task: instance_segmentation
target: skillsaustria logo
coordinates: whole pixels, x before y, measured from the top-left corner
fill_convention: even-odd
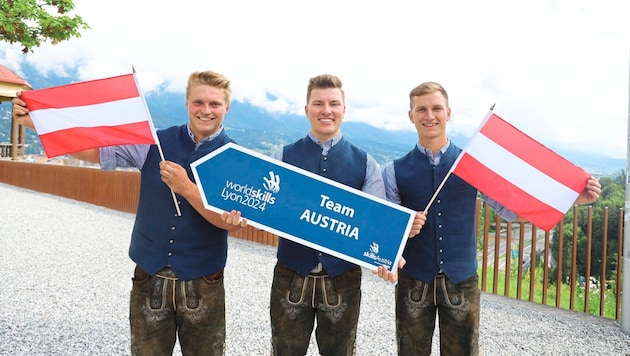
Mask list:
[[[363,256],[371,259],[375,261],[379,264],[389,267],[393,266],[392,265],[392,261],[388,259],[380,257],[378,254],[379,254],[379,246],[377,242],[372,242],[372,243],[369,248],[369,251],[364,251]]]
[[[221,193],[221,197],[225,200],[233,201],[254,209],[264,211],[266,208],[267,204],[271,205],[275,204],[275,198],[273,195],[280,191],[280,176],[275,174],[272,170],[269,173],[269,178],[263,176],[262,188],[257,188],[246,184],[242,184],[228,180],[227,181]]]

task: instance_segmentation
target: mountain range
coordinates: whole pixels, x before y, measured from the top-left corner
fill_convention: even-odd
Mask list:
[[[224,125],[228,133],[241,145],[265,154],[269,154],[284,145],[305,136],[309,128],[308,120],[303,115],[285,114],[280,115],[271,113],[250,103],[233,100],[229,112],[225,118]],[[370,153],[381,164],[401,156],[413,148],[418,139],[415,131],[400,131],[384,130],[363,122],[351,121],[347,117],[342,126],[343,135],[354,144]],[[163,92],[144,94],[156,128],[162,128],[185,123],[187,119],[184,102],[184,93]],[[549,147],[565,158],[592,174],[599,176],[614,175],[626,169],[626,160],[611,158],[599,155],[586,155],[581,153],[562,151]],[[38,73],[36,69],[27,64],[23,64],[19,71],[27,82],[35,89],[45,88],[79,81],[76,73],[65,76],[52,75],[44,76]],[[0,106],[0,142],[10,142],[10,118],[11,104],[5,103]],[[27,153],[40,155],[43,151],[37,135],[32,130],[27,130]],[[449,135],[450,139],[460,147],[464,147],[470,138],[459,135]]]

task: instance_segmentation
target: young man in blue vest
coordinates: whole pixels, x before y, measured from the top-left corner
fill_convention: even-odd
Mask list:
[[[407,242],[403,254],[406,264],[398,272],[398,283],[396,287],[396,334],[398,355],[430,355],[436,315],[439,314],[440,349],[441,355],[477,355],[479,351],[480,290],[478,285],[475,228],[475,212],[477,189],[456,176],[450,175],[428,212],[426,222],[419,234]],[[439,83],[427,82],[416,86],[410,93],[409,119],[418,132],[419,141],[414,149],[404,156],[383,166],[382,171],[387,199],[417,211],[423,211],[437,188],[462,150],[451,143],[446,134],[446,125],[451,116],[447,92]],[[591,177],[586,188],[575,202],[579,204],[591,203],[598,199],[601,187],[597,180]],[[494,201],[484,196],[484,200],[506,221],[514,221],[520,218]],[[385,280],[392,276],[383,275],[382,267],[378,274]]]
[[[357,265],[286,239],[280,237],[277,254],[278,260],[274,270],[270,301],[270,308],[272,339],[272,355],[306,355],[315,321],[317,321],[316,337],[320,355],[354,355],[361,294],[361,268]],[[305,112],[310,124],[310,130],[307,136],[291,144],[284,146],[274,157],[293,165],[381,198],[385,197],[379,168],[374,158],[345,139],[340,132],[346,108],[344,93],[341,80],[333,75],[321,75],[310,79],[307,90]]]
[[[228,231],[238,230],[247,224],[237,211],[220,215],[205,208],[191,171],[190,163],[233,140],[226,134],[222,124],[231,100],[230,80],[219,74],[211,71],[194,72],[189,76],[186,92],[186,106],[189,120],[187,124],[157,131],[166,161],[162,161],[156,145],[131,145],[106,147],[79,152],[72,155],[79,159],[100,164],[102,169],[114,169],[118,167],[136,167],[141,171],[140,196],[129,251],[131,259],[136,263],[130,300],[131,355],[171,355],[178,336],[183,355],[223,355],[225,347],[225,294],[223,280],[223,271],[226,264]],[[24,102],[18,98],[13,101],[13,116],[19,122],[34,129]],[[179,215],[171,192],[176,194]]]

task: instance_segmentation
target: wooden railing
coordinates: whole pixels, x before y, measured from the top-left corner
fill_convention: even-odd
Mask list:
[[[0,182],[33,190],[60,196],[126,212],[135,213],[139,194],[139,182],[140,176],[137,171],[105,171],[97,168],[93,168],[48,164],[39,164],[20,161],[0,160]]]
[[[623,259],[617,256],[623,256],[623,225],[624,209],[619,209],[611,218],[607,207],[603,207],[602,221],[603,231],[600,236],[593,236],[593,208],[589,206],[574,206],[570,237],[571,250],[568,256],[563,254],[563,244],[567,238],[564,230],[566,225],[559,224],[557,235],[566,237],[558,239],[557,248],[551,248],[552,232],[543,231],[528,223],[512,223],[502,222],[500,217],[490,218],[490,209],[485,209],[483,215],[478,217],[478,222],[483,228],[478,237],[481,247],[478,257],[480,268],[480,288],[487,292],[533,302],[610,318],[621,319],[621,306]],[[584,249],[586,271],[582,277],[577,271],[578,241],[578,209],[587,209],[588,227]],[[596,239],[601,242],[599,273],[591,273],[593,249],[592,242]],[[615,267],[614,273],[607,273],[607,257],[611,255],[616,256]],[[564,275],[561,268],[552,268],[551,264],[561,267],[566,259],[570,261],[570,273]],[[608,222],[614,219],[620,222],[616,231],[608,231]],[[608,250],[608,242],[613,240],[618,243],[613,252]],[[478,206],[482,203],[478,199]]]
[[[478,258],[480,262],[480,286],[483,291],[538,303],[620,319],[621,293],[621,273],[616,273],[612,294],[606,275],[607,242],[612,236],[619,242],[616,256],[622,256],[623,228],[623,210],[614,213],[612,218],[619,219],[618,231],[608,231],[609,212],[605,207],[603,236],[592,237],[592,231],[587,231],[587,276],[591,275],[590,268],[591,241],[595,238],[602,240],[602,269],[600,275],[594,277],[599,286],[594,289],[590,277],[580,282],[576,269],[577,229],[573,229],[572,256],[563,256],[561,244],[556,263],[562,264],[563,259],[571,258],[571,274],[563,276],[560,268],[556,276],[549,278],[549,263],[542,263],[542,267],[536,268],[537,254],[543,253],[543,261],[550,261],[550,242],[552,238],[549,232],[540,232],[529,223],[505,223],[498,218],[490,219],[490,209],[479,209],[482,202],[478,201],[478,228],[481,248]],[[138,200],[140,174],[136,171],[105,171],[95,168],[32,163],[0,159],[0,182],[81,201],[125,212],[135,213]],[[276,246],[278,242],[278,236],[249,226],[232,235],[235,237],[259,243]],[[614,316],[604,315],[604,302],[611,293],[614,297]],[[599,296],[599,313],[593,311],[590,299]],[[569,285],[568,307],[561,287]],[[587,226],[592,226],[592,207],[581,207],[589,210]],[[622,271],[622,259],[617,259],[617,271]],[[578,293],[582,302],[581,306],[575,300]],[[549,287],[549,280],[555,281],[553,289]],[[551,302],[548,297],[550,292],[555,296]],[[577,227],[577,217],[573,224]],[[579,216],[575,210],[574,217]],[[564,233],[561,229],[560,236]]]

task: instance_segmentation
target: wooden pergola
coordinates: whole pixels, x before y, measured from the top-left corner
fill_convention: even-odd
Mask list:
[[[0,102],[9,101],[16,97],[17,92],[32,89],[31,85],[22,78],[4,66],[0,64]],[[19,156],[23,156],[25,149],[25,127],[17,123],[11,117],[11,143],[6,143],[0,142],[0,157],[10,154],[12,160],[17,160]]]

